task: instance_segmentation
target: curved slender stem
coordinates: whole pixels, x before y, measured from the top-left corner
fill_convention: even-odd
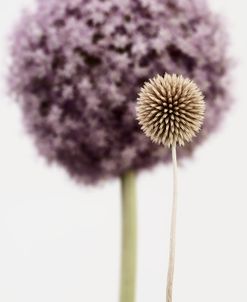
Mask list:
[[[136,175],[134,171],[130,171],[121,176],[121,181],[122,203],[122,261],[121,274],[120,297],[120,302],[135,302],[136,271],[136,234],[137,230],[136,207]]]
[[[172,148],[173,173],[173,197],[172,214],[171,219],[170,240],[170,249],[169,262],[167,278],[166,300],[168,302],[172,302],[173,283],[174,275],[175,256],[176,240],[176,227],[177,205],[177,162],[176,149],[176,145],[173,145]]]

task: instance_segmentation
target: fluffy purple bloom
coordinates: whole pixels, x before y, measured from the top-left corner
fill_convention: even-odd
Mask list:
[[[228,64],[225,48],[225,35],[218,17],[208,10],[204,2],[196,0],[57,0],[42,1],[38,0],[36,13],[25,13],[14,34],[12,50],[13,58],[10,75],[11,88],[24,111],[25,122],[35,141],[40,153],[50,161],[54,161],[62,165],[73,177],[84,182],[93,183],[107,177],[118,176],[128,169],[140,169],[150,167],[159,162],[170,160],[169,151],[152,143],[140,130],[136,118],[135,109],[137,94],[144,81],[157,74],[176,73],[193,79],[203,91],[206,97],[207,110],[203,129],[197,139],[180,150],[180,156],[192,154],[196,145],[205,139],[211,131],[215,129],[229,103],[225,87]]]

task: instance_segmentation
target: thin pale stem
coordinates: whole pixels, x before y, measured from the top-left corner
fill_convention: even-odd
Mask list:
[[[172,302],[173,287],[174,271],[175,259],[176,237],[176,227],[177,205],[177,162],[176,149],[176,145],[173,145],[172,148],[173,173],[173,197],[172,214],[171,219],[170,240],[170,248],[169,261],[167,279],[166,300],[168,302]]]
[[[135,302],[136,272],[136,234],[137,230],[136,207],[136,175],[134,171],[130,171],[121,176],[121,181],[122,203],[122,259],[121,274],[120,297],[120,302]]]

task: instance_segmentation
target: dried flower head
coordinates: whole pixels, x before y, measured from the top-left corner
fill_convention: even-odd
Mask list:
[[[228,70],[228,59],[226,53],[225,32],[218,17],[207,8],[204,1],[192,0],[113,0],[109,1],[93,0],[51,0],[47,1],[37,0],[37,11],[24,14],[12,38],[12,63],[9,76],[11,89],[24,112],[24,120],[28,130],[32,135],[40,153],[50,162],[54,162],[64,167],[74,177],[80,181],[94,183],[102,179],[120,175],[129,169],[139,170],[150,167],[161,161],[170,161],[170,153],[161,146],[152,143],[141,131],[136,119],[135,107],[138,90],[143,83],[156,74],[172,73],[181,74],[196,81],[206,97],[207,110],[203,129],[193,142],[187,145],[179,151],[181,156],[190,156],[198,144],[207,138],[217,126],[229,104],[226,81]]]
[[[139,94],[137,106],[137,118],[142,129],[147,136],[156,143],[165,145],[169,147],[172,145],[184,145],[185,142],[190,142],[195,135],[199,132],[203,121],[205,108],[204,98],[198,86],[192,81],[181,76],[165,74],[164,77],[158,75],[149,81],[145,83]]]

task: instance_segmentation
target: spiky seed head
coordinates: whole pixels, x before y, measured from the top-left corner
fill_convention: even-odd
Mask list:
[[[139,94],[137,105],[137,119],[143,131],[153,142],[164,145],[169,147],[176,144],[181,146],[186,142],[190,142],[194,136],[198,133],[202,125],[204,117],[205,107],[204,97],[201,91],[198,87],[192,80],[173,74],[174,75],[165,74],[163,77],[159,75],[145,83]]]

